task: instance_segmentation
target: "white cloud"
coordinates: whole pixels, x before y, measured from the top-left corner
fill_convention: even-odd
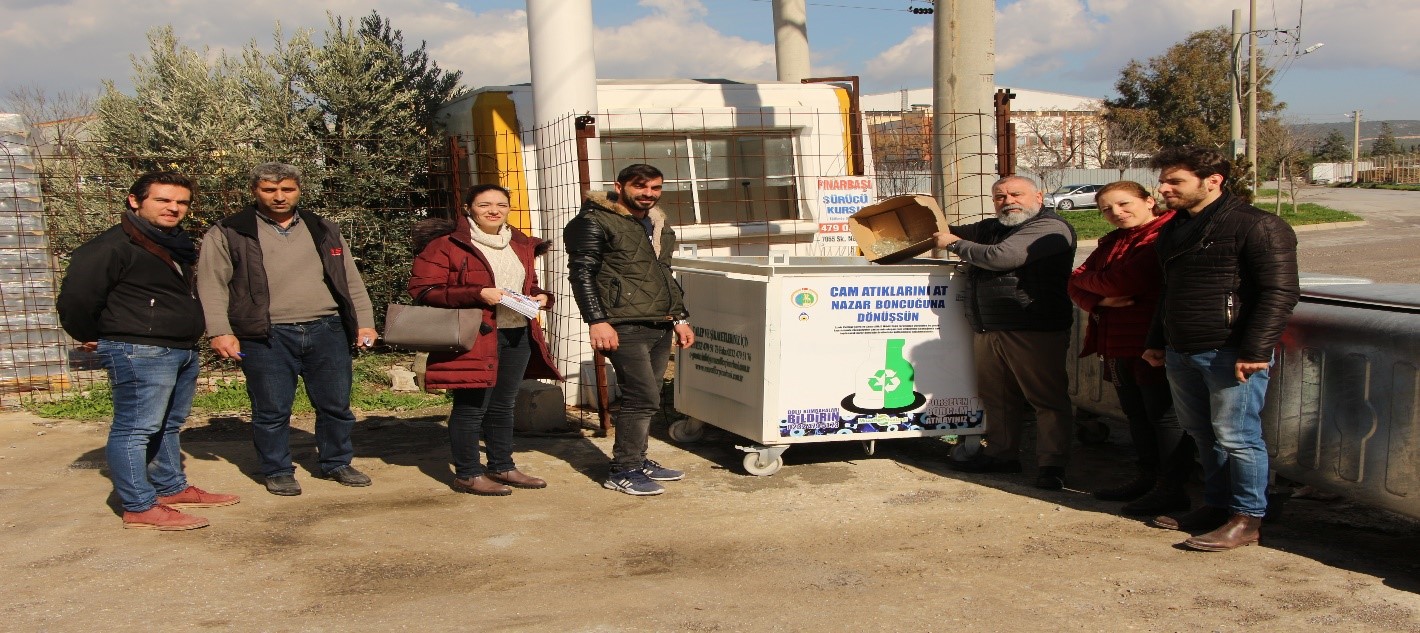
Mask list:
[[[706,11],[702,3],[692,0],[643,0],[640,5],[653,9],[650,13],[627,24],[597,31],[596,37],[597,75],[608,78],[654,77],[721,78],[756,80],[772,80],[776,75],[774,45],[719,33],[701,20]]]
[[[327,11],[353,19],[377,10],[405,34],[408,45],[428,40],[430,56],[444,68],[463,71],[467,86],[496,85],[529,81],[526,18],[522,2],[510,0],[323,0],[312,2],[277,0],[0,0],[0,59],[5,59],[0,95],[21,84],[36,84],[47,90],[98,90],[100,79],[113,79],[125,90],[132,72],[128,56],[146,54],[146,31],[170,23],[183,42],[193,48],[235,52],[251,40],[269,49],[275,19],[280,19],[288,37],[298,29],[325,30]],[[1012,84],[1102,97],[1127,61],[1155,56],[1194,31],[1226,25],[1237,0],[1192,0],[1187,3],[1142,2],[1138,0],[1002,0],[997,2],[996,71]],[[598,74],[603,77],[717,77],[767,81],[775,77],[774,47],[766,9],[763,23],[726,26],[718,6],[701,0],[643,0],[636,4],[619,0],[614,11],[597,14],[607,22],[595,31]],[[1303,59],[1280,57],[1294,49],[1263,39],[1270,61],[1295,62],[1292,72],[1304,75],[1310,69],[1352,74],[1382,69],[1413,75],[1420,70],[1420,42],[1410,35],[1420,29],[1420,3],[1389,0],[1309,0],[1302,21],[1303,46],[1324,40],[1326,47]],[[931,80],[932,20],[903,20],[888,12],[844,9],[811,11],[813,75],[861,75],[866,91],[929,85]],[[1294,40],[1300,0],[1259,3],[1259,28],[1289,30]],[[1391,81],[1374,87],[1377,92],[1414,91]],[[1292,74],[1278,74],[1280,90]]]
[[[930,82],[932,67],[932,48],[934,37],[933,27],[929,25],[914,28],[907,38],[868,60],[865,65],[866,75],[871,78],[872,85],[883,86],[914,87],[922,85],[924,80]]]

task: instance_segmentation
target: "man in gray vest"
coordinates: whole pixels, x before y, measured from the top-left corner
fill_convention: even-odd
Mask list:
[[[1069,397],[1066,358],[1074,309],[1066,291],[1076,249],[1075,230],[1052,210],[1042,209],[1044,198],[1033,180],[1020,176],[1006,176],[992,186],[992,198],[998,217],[971,224],[957,225],[936,234],[938,248],[944,248],[968,264],[966,317],[974,331],[974,364],[987,420],[985,448],[971,461],[948,462],[953,469],[966,472],[1020,472],[1019,447],[1026,402],[1034,409],[1037,422],[1037,487],[1053,491],[1063,487],[1073,425],[1072,405]]]
[[[276,162],[255,166],[249,179],[255,203],[211,226],[202,243],[197,284],[212,348],[218,355],[241,363],[251,401],[254,441],[267,491],[280,496],[300,495],[289,446],[290,416],[299,376],[303,381],[316,414],[315,433],[320,475],[347,486],[369,486],[370,478],[350,465],[354,453],[351,436],[355,418],[349,406],[352,381],[351,346],[369,348],[377,338],[371,302],[338,225],[309,211],[297,211],[302,175],[296,167]]]

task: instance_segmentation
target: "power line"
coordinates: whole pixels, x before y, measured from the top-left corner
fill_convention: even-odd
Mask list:
[[[848,5],[828,4],[823,3],[807,2],[807,6],[848,9],[869,10],[910,13],[917,13],[911,9],[879,7]],[[752,2],[770,3],[774,0],[748,0]]]

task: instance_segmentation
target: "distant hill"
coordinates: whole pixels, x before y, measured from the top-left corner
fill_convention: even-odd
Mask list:
[[[1420,145],[1420,120],[1366,121],[1363,114],[1360,131],[1362,151],[1367,150],[1379,134],[1382,123],[1389,123],[1398,145],[1404,148],[1411,148]],[[1318,143],[1334,130],[1340,133],[1350,143],[1353,139],[1354,124],[1350,122],[1292,124],[1287,126],[1295,137],[1301,139],[1312,139]]]

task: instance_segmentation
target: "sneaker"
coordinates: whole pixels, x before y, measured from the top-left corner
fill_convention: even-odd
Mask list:
[[[1064,486],[1064,482],[1065,468],[1057,466],[1043,466],[1038,469],[1038,473],[1034,483],[1035,488],[1046,490],[1061,490]]]
[[[129,529],[145,529],[165,531],[176,531],[196,529],[209,526],[209,521],[204,518],[184,513],[165,505],[159,504],[141,512],[132,512],[124,511],[123,516],[123,527]]]
[[[236,495],[209,493],[195,486],[188,486],[187,488],[173,495],[157,496],[157,503],[175,508],[196,508],[219,507],[234,505],[240,502],[240,498]]]
[[[301,494],[302,490],[300,484],[295,478],[293,474],[279,474],[265,477],[265,488],[272,494],[280,496],[296,496]]]
[[[363,487],[371,485],[372,481],[369,477],[350,465],[345,465],[322,475],[326,478],[331,479],[343,485],[353,487]]]
[[[642,470],[636,469],[611,473],[603,484],[605,488],[637,496],[645,496],[658,495],[664,493],[664,488],[648,477]]]
[[[653,460],[645,459],[642,464],[640,470],[643,473],[650,479],[656,481],[677,481],[683,479],[684,475],[683,471],[667,468]]]

